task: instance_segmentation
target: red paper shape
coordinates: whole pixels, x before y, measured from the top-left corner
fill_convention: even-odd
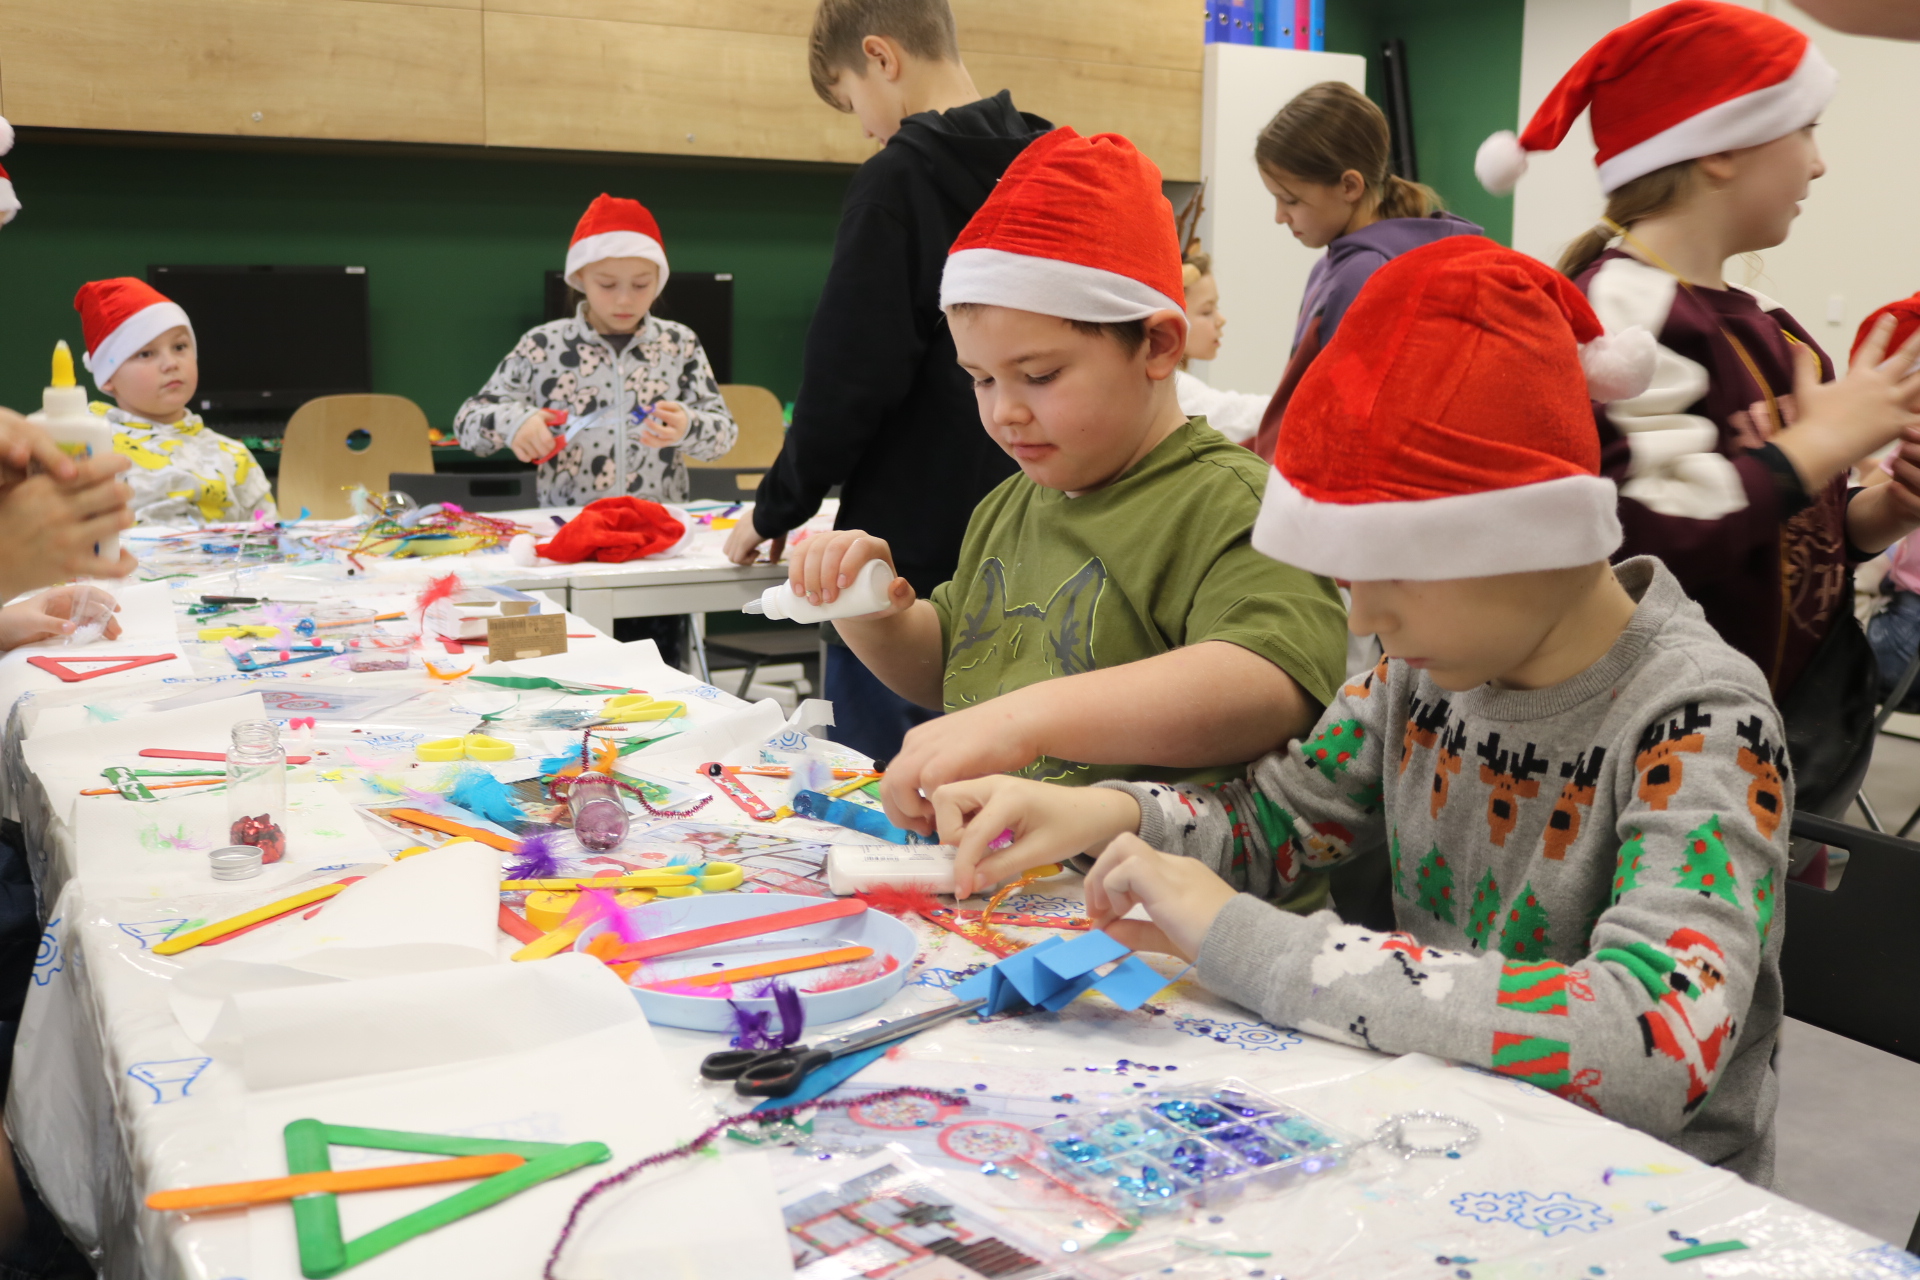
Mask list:
[[[175,659],[178,655],[170,653],[161,655],[138,656],[116,655],[109,656],[56,658],[37,655],[28,659],[29,663],[53,675],[63,682],[72,683],[121,672],[156,663]],[[67,664],[84,663],[117,663],[121,664],[81,674],[72,671]]]

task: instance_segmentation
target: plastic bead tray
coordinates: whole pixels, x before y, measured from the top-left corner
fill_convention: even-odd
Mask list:
[[[1106,1109],[1035,1128],[1042,1162],[1085,1194],[1129,1216],[1220,1204],[1244,1194],[1270,1194],[1341,1166],[1351,1146],[1349,1138],[1301,1111],[1285,1105],[1241,1081],[1231,1078],[1174,1090],[1156,1091],[1131,1100],[1138,1105],[1123,1109]]]

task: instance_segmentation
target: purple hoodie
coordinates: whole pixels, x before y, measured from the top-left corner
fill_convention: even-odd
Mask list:
[[[1443,210],[1423,217],[1385,219],[1334,240],[1309,275],[1299,315],[1290,360],[1255,438],[1247,444],[1263,457],[1271,461],[1286,405],[1306,368],[1332,338],[1346,312],[1370,276],[1394,257],[1451,235],[1483,235],[1481,227]]]

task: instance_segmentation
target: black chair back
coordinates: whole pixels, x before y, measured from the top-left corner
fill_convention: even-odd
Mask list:
[[[438,473],[390,473],[388,489],[405,493],[422,506],[450,501],[469,511],[482,512],[524,509],[538,506],[535,471],[527,470],[515,472],[485,473],[442,472]]]

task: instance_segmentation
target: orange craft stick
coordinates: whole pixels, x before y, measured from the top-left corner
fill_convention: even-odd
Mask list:
[[[387,811],[391,816],[440,833],[468,838],[504,852],[516,852],[519,843],[511,838],[478,828],[465,825],[450,819],[412,808],[396,808]]]
[[[170,789],[221,784],[227,780],[224,776],[196,780],[146,784],[148,790]],[[118,794],[118,788],[108,787],[83,790],[81,796],[100,796]]]
[[[809,924],[862,914],[868,905],[858,897],[832,900],[816,905],[757,916],[623,945],[611,958],[617,962],[641,960],[798,927]]]
[[[762,963],[725,969],[659,982],[643,984],[648,989],[678,985],[701,986],[740,982],[830,966],[836,964],[864,960],[874,955],[873,948],[854,946]],[[594,942],[607,935],[597,935]]]
[[[517,1168],[526,1162],[524,1156],[502,1153],[355,1170],[302,1174],[270,1179],[178,1189],[153,1193],[146,1198],[147,1208],[162,1211],[206,1211],[271,1203],[311,1194],[377,1190],[488,1177]]]

